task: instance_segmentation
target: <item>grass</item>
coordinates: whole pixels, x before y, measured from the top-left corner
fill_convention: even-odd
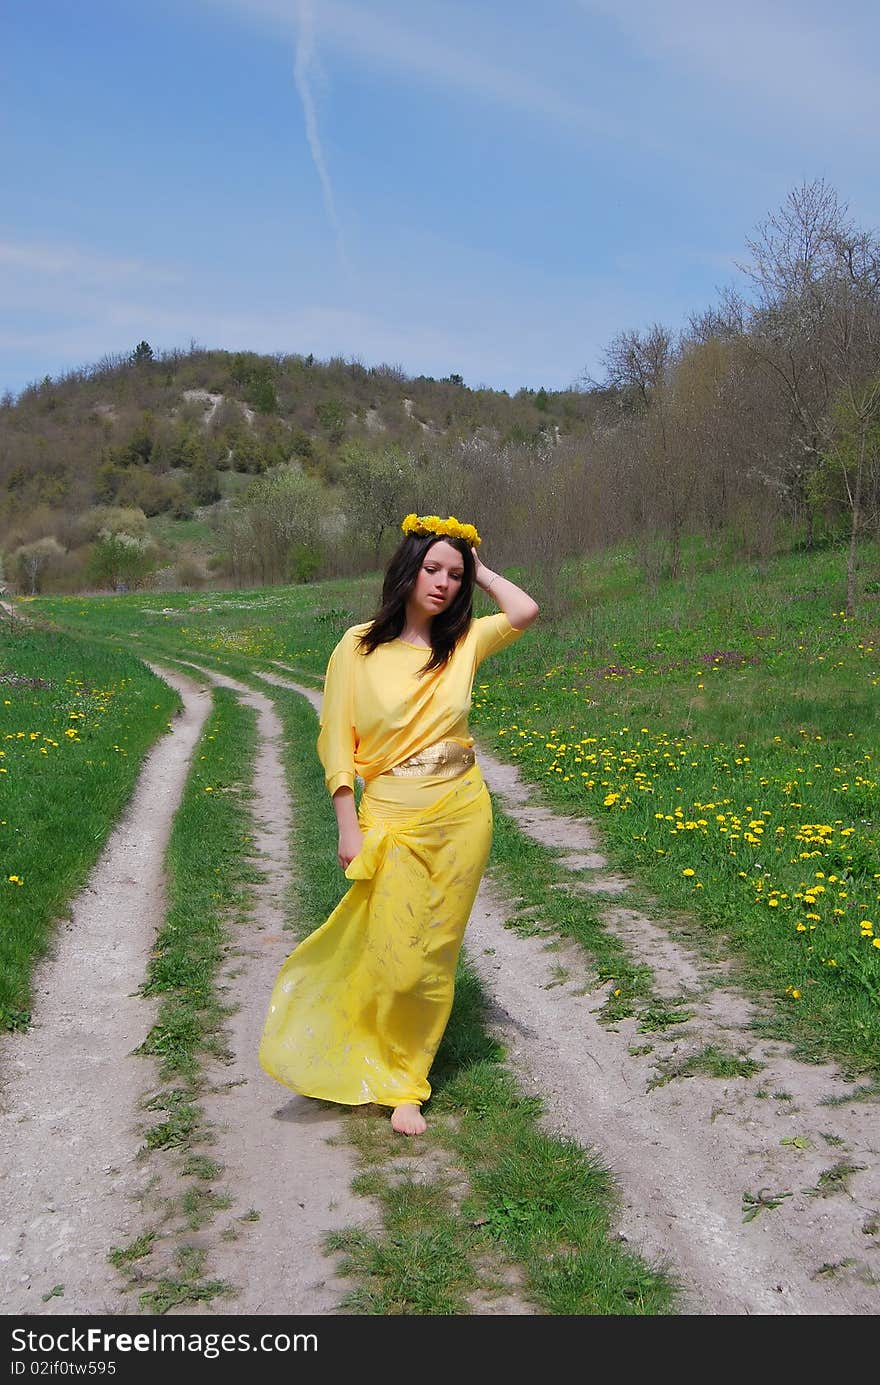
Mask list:
[[[539,934],[573,938],[585,950],[583,982],[588,989],[605,982],[608,994],[599,1018],[609,1026],[626,1017],[638,1016],[640,1030],[653,1031],[687,1020],[687,1012],[660,1002],[653,992],[653,975],[648,965],[632,963],[624,945],[605,925],[603,905],[596,896],[574,891],[580,876],[560,866],[558,856],[564,854],[541,845],[525,834],[510,816],[493,801],[494,834],[489,873],[506,895],[518,900],[518,908],[507,921],[507,926],[524,937]]]
[[[555,626],[541,621],[527,637],[495,658],[475,688],[472,724],[482,739],[518,766],[550,805],[597,821],[604,852],[672,917],[691,920],[690,942],[737,960],[737,976],[768,1001],[766,1027],[811,1059],[836,1059],[874,1095],[880,1071],[880,799],[874,767],[880,750],[880,620],[869,574],[880,566],[880,548],[863,545],[858,617],[844,617],[844,558],[832,550],[736,568],[694,545],[682,578],[646,587],[635,553],[623,551],[568,565],[569,615]],[[381,1302],[407,1313],[469,1302],[482,1264],[501,1285],[514,1263],[519,1291],[542,1312],[668,1312],[675,1290],[657,1271],[623,1255],[612,1234],[614,1188],[588,1154],[556,1142],[542,1146],[538,1110],[507,1086],[501,1056],[483,1026],[480,986],[464,969],[448,1034],[435,1066],[431,1129],[422,1159],[439,1161],[435,1188],[422,1196],[399,1169],[387,1122],[351,1117],[350,1130],[400,1245],[413,1248],[405,1207],[416,1200],[437,1234],[422,1245],[446,1264],[439,1276],[413,1275],[412,1296],[381,1267],[393,1237],[355,1237],[344,1247],[358,1278],[359,1312]],[[27,602],[69,626],[148,653],[211,663],[245,680],[281,660],[302,682],[318,683],[329,653],[345,627],[369,614],[377,584],[336,582],[317,587]],[[646,1034],[680,1023],[687,1013],[653,995],[649,968],[632,965],[622,945],[601,926],[602,903],[547,886],[568,876],[499,812],[493,864],[519,898],[512,926],[574,937],[590,952],[589,969],[608,984],[607,1022],[635,1014]],[[289,774],[298,806],[297,855],[310,869],[288,909],[299,933],[323,920],[341,892],[332,844],[333,820],[313,754],[313,715],[292,694],[272,689],[285,723]],[[558,1173],[575,1201],[546,1207],[529,1173],[534,1167],[551,1187]],[[743,1210],[750,1219],[787,1195],[761,1192]],[[703,1052],[704,1069],[721,1071],[738,1056]],[[169,1057],[187,1049],[184,1023]]]
[[[177,550],[181,549],[184,545],[200,543],[208,547],[215,536],[210,524],[205,520],[195,518],[188,520],[173,519],[163,514],[149,518],[147,529],[152,538]]]
[[[730,1054],[713,1045],[706,1045],[699,1051],[679,1061],[665,1064],[660,1074],[648,1083],[648,1090],[665,1085],[672,1080],[700,1075],[721,1079],[752,1076],[766,1066],[759,1061],[739,1055]]]
[[[357,1285],[339,1306],[353,1313],[380,1315],[459,1315],[468,1313],[467,1292],[477,1287],[472,1234],[463,1236],[462,1220],[450,1202],[448,1180],[436,1179],[428,1184],[407,1174],[397,1177],[362,1175],[353,1184],[354,1191],[377,1198],[383,1211],[383,1232],[376,1237],[358,1228],[332,1234],[327,1241],[327,1249],[344,1253],[338,1267],[339,1274],[357,1279]]]
[[[236,1288],[225,1281],[207,1278],[203,1276],[208,1253],[202,1248],[191,1246],[182,1246],[175,1254],[176,1272],[159,1277],[149,1288],[143,1290],[138,1297],[139,1306],[144,1313],[163,1314],[175,1308],[212,1302],[216,1297],[234,1297]]]
[[[113,1247],[107,1258],[114,1267],[121,1270],[126,1268],[134,1262],[144,1258],[151,1253],[156,1236],[155,1231],[148,1231],[134,1238],[126,1247]]]
[[[0,632],[0,913],[0,1029],[22,1029],[30,1022],[32,968],[48,947],[56,919],[69,915],[69,902],[83,886],[134,787],[144,755],[165,730],[181,703],[175,692],[128,652],[99,646],[78,635],[5,623]]]
[[[197,747],[181,804],[174,820],[167,856],[169,877],[167,914],[157,939],[143,994],[161,997],[157,1020],[140,1051],[158,1058],[161,1078],[191,1084],[198,1076],[204,1052],[218,1052],[218,1036],[224,1013],[215,995],[215,977],[224,955],[227,919],[247,908],[250,885],[262,878],[251,862],[252,832],[247,792],[256,744],[255,716],[226,689],[216,689],[214,706]]]
[[[496,1061],[461,1070],[443,1089],[437,1104],[443,1120],[444,1138],[468,1177],[472,1189],[461,1211],[505,1260],[519,1266],[524,1292],[544,1313],[564,1315],[652,1315],[672,1310],[677,1293],[670,1277],[625,1248],[614,1232],[618,1195],[612,1178],[598,1157],[573,1142],[548,1135],[539,1128],[540,1102],[523,1096],[511,1074]]]
[[[804,1190],[808,1195],[819,1197],[827,1197],[839,1192],[848,1192],[850,1179],[852,1175],[863,1170],[865,1166],[854,1164],[846,1160],[840,1160],[828,1169],[823,1171],[820,1175],[816,1185]]]

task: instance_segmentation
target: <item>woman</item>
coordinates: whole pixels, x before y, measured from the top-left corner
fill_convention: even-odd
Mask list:
[[[491,803],[476,761],[467,722],[475,669],[486,656],[513,642],[539,613],[535,601],[513,583],[487,568],[475,553],[481,539],[473,525],[412,514],[401,525],[406,535],[387,566],[379,613],[373,621],[347,630],[333,652],[327,668],[318,749],[338,823],[338,860],[352,886],[323,926],[303,941],[284,963],[274,989],[260,1049],[260,1063],[272,1077],[304,1095],[352,1105],[371,1102],[392,1107],[392,1129],[411,1136],[427,1129],[421,1108],[431,1091],[427,1076],[450,1015],[458,951],[491,845]],[[499,603],[499,614],[474,620],[471,600],[475,583]],[[356,775],[365,781],[359,814],[353,801]]]

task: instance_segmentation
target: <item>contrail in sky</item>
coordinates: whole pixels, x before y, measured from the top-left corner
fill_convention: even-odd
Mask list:
[[[344,245],[341,226],[336,209],[332,185],[321,146],[314,100],[309,81],[309,73],[314,51],[314,0],[297,0],[300,24],[295,63],[295,81],[302,104],[308,141],[313,160],[322,188],[326,210],[335,234],[338,253],[344,269],[350,269]]]

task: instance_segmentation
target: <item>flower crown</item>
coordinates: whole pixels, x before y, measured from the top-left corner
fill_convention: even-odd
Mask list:
[[[420,516],[410,513],[404,519],[400,527],[405,534],[423,536],[429,534],[435,534],[446,537],[462,539],[475,548],[481,544],[481,538],[474,525],[460,522],[453,516],[443,519],[436,515]]]

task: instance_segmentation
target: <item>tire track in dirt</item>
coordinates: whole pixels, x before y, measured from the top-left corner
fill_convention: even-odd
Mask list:
[[[643,1033],[633,1018],[608,1027],[597,1019],[610,990],[592,974],[590,958],[574,941],[522,936],[505,926],[517,905],[484,880],[468,926],[465,945],[494,1004],[494,1028],[516,1072],[545,1101],[548,1126],[601,1154],[622,1189],[621,1233],[645,1258],[664,1263],[682,1286],[684,1312],[694,1314],[874,1314],[880,1310],[880,1102],[847,1100],[854,1090],[835,1065],[800,1062],[785,1044],[759,1038],[751,1027],[758,1008],[735,988],[729,963],[708,961],[670,936],[663,923],[613,900],[627,888],[624,878],[610,874],[590,823],[546,809],[512,767],[480,748],[479,761],[488,786],[523,831],[545,846],[561,849],[560,866],[578,874],[574,888],[608,895],[605,918],[635,960],[653,968],[659,994],[684,1001],[693,1018],[661,1034]],[[766,1065],[752,1078],[671,1077],[669,1070],[710,1043]],[[791,1194],[744,1223],[744,1194],[760,1195]],[[266,672],[262,679],[300,692],[319,710],[320,692]],[[847,1164],[856,1167],[849,1175],[823,1183],[823,1174]],[[652,1053],[632,1054],[651,1043]],[[560,964],[569,976],[560,984]]]
[[[227,963],[219,982],[224,1003],[235,1007],[227,1023],[232,1062],[207,1064],[209,1088],[201,1103],[217,1139],[210,1152],[223,1167],[223,1181],[234,1202],[229,1211],[189,1242],[209,1247],[209,1270],[237,1286],[236,1298],[219,1300],[206,1311],[263,1314],[327,1314],[336,1311],[347,1284],[336,1276],[332,1262],[322,1251],[322,1240],[329,1231],[379,1220],[371,1202],[349,1191],[357,1170],[355,1155],[345,1140],[342,1115],[334,1108],[287,1091],[259,1068],[257,1051],[271,991],[281,963],[293,947],[292,935],[284,930],[284,895],[290,883],[290,810],[281,755],[282,726],[269,697],[224,675],[187,663],[212,685],[227,688],[257,713],[259,741],[253,784],[254,847],[264,882],[255,886],[256,904],[249,918],[232,933]],[[222,1223],[239,1234],[239,1240],[224,1240]],[[257,1212],[259,1220],[242,1222],[241,1217]]]
[[[141,1102],[151,1085],[150,1064],[132,1054],[154,1023],[156,1003],[138,995],[163,913],[163,857],[193,751],[209,709],[209,699],[196,695],[190,681],[175,675],[167,677],[183,698],[185,709],[146,757],[133,797],[107,842],[84,890],[73,903],[71,919],[58,923],[48,956],[35,968],[33,1022],[29,1031],[0,1037],[0,1117],[2,1217],[0,1221],[0,1282],[5,1313],[79,1314],[128,1312],[119,1299],[117,1271],[106,1262],[109,1250],[139,1231],[136,1199],[145,1192],[145,1171],[139,1161]],[[58,1284],[64,1287],[61,1295],[44,1300]]]

